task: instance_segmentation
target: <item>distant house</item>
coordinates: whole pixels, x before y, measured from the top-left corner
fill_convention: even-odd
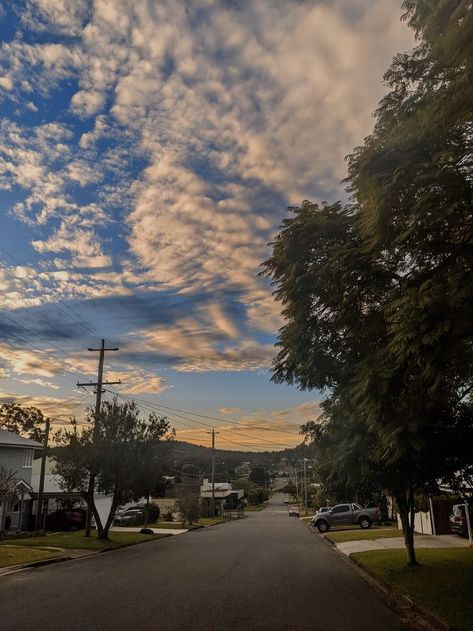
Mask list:
[[[43,515],[45,519],[50,514],[60,509],[76,506],[87,507],[80,491],[68,491],[63,488],[62,479],[60,475],[55,472],[55,459],[47,456],[46,460],[43,495]],[[112,498],[103,494],[95,493],[94,498],[96,507],[103,524],[108,516],[112,502]],[[40,463],[38,460],[34,465],[31,480],[32,491],[31,495],[34,501],[32,509],[34,514],[36,514],[39,491],[40,479]]]
[[[31,482],[33,465],[35,454],[40,453],[43,447],[40,443],[0,428],[0,464],[15,475],[16,481],[14,491],[7,496],[0,498],[0,531],[9,530],[23,530],[28,528],[29,515],[31,514],[32,490]]]
[[[215,511],[217,515],[221,515],[228,510],[235,510],[241,505],[243,498],[244,490],[233,489],[231,483],[224,483],[216,482],[214,485]],[[200,491],[200,495],[202,506],[203,515],[211,515],[212,501],[212,485],[208,479],[204,479]]]

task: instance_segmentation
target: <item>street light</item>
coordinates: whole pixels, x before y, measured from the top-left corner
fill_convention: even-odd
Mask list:
[[[306,469],[306,463],[308,459],[304,457],[303,461],[304,473],[304,491],[305,507],[305,511],[306,517],[308,514],[307,493],[307,488]]]

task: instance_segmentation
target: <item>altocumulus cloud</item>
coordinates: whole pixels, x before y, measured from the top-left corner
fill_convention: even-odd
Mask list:
[[[54,302],[50,287],[75,300],[133,296],[134,292],[189,297],[194,313],[180,312],[168,329],[157,323],[130,331],[134,339],[171,357],[177,370],[231,370],[239,367],[255,370],[268,365],[272,351],[266,333],[275,333],[280,317],[264,282],[257,277],[258,266],[268,255],[267,243],[274,235],[288,203],[343,196],[339,182],[345,175],[344,158],[369,130],[371,112],[382,93],[381,74],[395,52],[411,46],[411,34],[399,21],[399,3],[370,0],[297,1],[127,0],[26,0],[17,3],[16,14],[4,10],[3,19],[21,18],[0,52],[0,102],[15,109],[3,124],[0,157],[2,169],[0,187],[11,196],[11,214],[32,228],[32,246],[40,260],[30,278],[29,304],[18,294],[16,278],[0,278],[0,282],[13,285],[9,304],[27,306],[40,294]],[[231,309],[208,298],[230,291],[240,306],[238,318],[229,316]],[[200,306],[191,298],[207,295]]]

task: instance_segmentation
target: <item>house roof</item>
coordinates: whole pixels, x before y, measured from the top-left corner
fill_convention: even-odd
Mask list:
[[[23,448],[38,449],[42,449],[42,445],[36,441],[26,438],[14,433],[4,429],[0,429],[0,447],[3,446]]]

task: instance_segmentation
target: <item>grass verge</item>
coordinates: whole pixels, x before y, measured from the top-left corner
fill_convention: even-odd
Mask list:
[[[328,537],[336,543],[342,543],[350,541],[371,540],[381,538],[389,538],[402,537],[403,535],[402,531],[396,528],[386,527],[373,527],[363,531],[359,526],[357,528],[353,530],[329,531]]]
[[[417,549],[417,558],[421,566],[409,569],[406,565],[406,550],[385,550],[355,553],[351,555],[400,593],[406,595],[417,604],[438,615],[459,631],[470,631],[473,627],[473,603],[471,597],[473,590],[473,550],[469,548],[459,549]]]
[[[0,568],[34,562],[56,557],[60,553],[33,548],[16,547],[7,545],[3,545],[0,549]]]
[[[261,504],[257,505],[246,505],[244,509],[245,512],[255,512],[263,510],[265,508],[266,504]]]
[[[62,532],[40,537],[36,537],[20,539],[9,539],[7,543],[27,548],[32,547],[57,547],[67,549],[80,549],[95,550],[99,551],[107,549],[114,549],[138,543],[162,538],[170,535],[163,534],[149,535],[141,535],[140,533],[128,532],[111,532],[109,540],[99,540],[95,531],[90,538],[86,538],[83,531],[78,532]],[[3,541],[0,545],[0,552],[3,545]]]

